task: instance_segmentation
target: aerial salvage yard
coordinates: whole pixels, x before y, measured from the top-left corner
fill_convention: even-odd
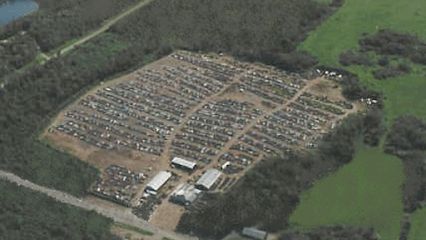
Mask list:
[[[339,76],[324,77],[316,72],[303,76],[288,73],[264,65],[240,62],[226,56],[212,54],[206,55],[179,51],[127,75],[103,84],[88,92],[75,102],[66,107],[53,121],[44,134],[45,138],[56,147],[69,152],[99,168],[102,174],[89,190],[96,196],[130,208],[135,215],[167,229],[173,229],[187,206],[194,203],[202,193],[229,191],[243,174],[257,162],[274,155],[281,155],[294,148],[300,149],[315,148],[319,138],[349,114],[357,111],[359,105],[347,101],[343,98],[337,83]]]

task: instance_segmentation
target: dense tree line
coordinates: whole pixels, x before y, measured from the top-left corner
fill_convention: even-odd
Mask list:
[[[311,30],[330,14],[337,5],[326,6],[311,0],[288,0],[284,1],[270,0],[265,3],[259,0],[241,1],[192,1],[175,0],[171,1],[161,0],[155,2],[115,25],[111,31],[122,38],[123,42],[131,43],[135,54],[156,52],[164,54],[178,48],[206,51],[225,51],[249,61],[259,61],[292,71],[301,71],[311,67],[317,63],[315,59],[306,52],[295,51],[295,47],[306,35],[307,31]],[[0,77],[13,71],[34,60],[39,47],[44,52],[50,51],[100,26],[104,20],[116,14],[137,1],[101,0],[80,0],[76,1],[66,0],[38,0],[40,10],[8,25],[0,30],[0,39],[7,39],[17,35],[24,30],[27,34],[27,43],[37,43],[30,46],[25,46],[25,52],[19,53],[19,59],[7,57],[7,61],[16,63],[5,65],[0,71]]]
[[[350,100],[357,101],[361,99],[372,99],[377,101],[377,103],[368,106],[363,119],[363,139],[365,144],[372,146],[377,146],[386,129],[383,125],[383,121],[384,115],[383,111],[384,103],[383,98],[383,94],[369,88],[361,83],[357,75],[340,68],[329,68],[329,67],[325,69],[337,72],[343,76],[340,82],[342,87],[342,93],[344,97]]]
[[[53,239],[62,240],[76,239],[87,240],[109,240],[118,239],[110,234],[109,228],[113,221],[100,216],[95,213],[82,210],[59,203],[48,197],[36,192],[31,191],[0,180],[0,188],[2,192],[0,195],[0,239],[26,240],[30,239],[39,240]]]
[[[412,212],[421,206],[426,200],[426,123],[418,118],[411,116],[405,116],[397,119],[393,125],[387,137],[387,141],[386,148],[387,152],[394,154],[400,157],[404,165],[406,179],[403,187],[404,195],[404,208],[406,212]]]
[[[228,52],[232,55],[241,57],[247,60],[260,61],[290,70],[298,70],[305,69],[313,65],[317,62],[306,53],[294,52],[298,43],[306,37],[307,32],[316,26],[332,12],[333,8],[310,0],[269,0],[265,1],[253,0],[236,0],[232,1],[222,0],[211,1],[207,0],[158,0],[112,27],[111,31],[121,36],[129,42],[142,42],[144,50],[173,49],[185,49],[199,51]]]
[[[288,152],[279,157],[264,161],[255,166],[251,171],[247,173],[233,189],[225,194],[206,195],[203,200],[206,204],[199,204],[183,215],[177,229],[182,232],[191,233],[204,237],[219,238],[234,230],[238,230],[243,227],[256,225],[269,231],[276,231],[287,227],[289,217],[299,202],[299,195],[311,186],[318,179],[351,161],[355,150],[355,142],[361,137],[368,126],[365,125],[365,117],[358,115],[350,117],[341,125],[323,138],[317,149],[309,152]]]
[[[390,133],[387,139],[387,147],[388,151],[396,154],[402,156],[407,152],[412,151],[426,151],[426,123],[419,119],[413,116],[405,116],[397,119],[393,125]]]
[[[359,45],[360,49],[356,51],[352,50],[342,52],[339,57],[339,61],[343,66],[356,65],[361,65],[373,67],[379,66],[371,72],[376,79],[381,80],[399,76],[407,74],[411,72],[411,67],[404,61],[409,60],[415,63],[426,65],[426,43],[416,36],[400,33],[387,29],[383,29],[372,35],[364,35],[364,37],[359,40]],[[403,58],[396,63],[392,63],[388,58],[392,56]],[[374,61],[369,55],[368,52],[373,52],[379,56],[378,60]]]
[[[359,41],[360,45],[362,51],[373,51],[378,54],[385,55],[391,55],[400,56],[411,60],[416,63],[422,64],[426,64],[426,42],[423,41],[416,36],[397,32],[387,29],[382,29],[375,34],[370,36],[367,36]]]
[[[401,228],[399,240],[407,240],[409,239],[409,235],[411,228],[411,222],[410,215],[405,214],[402,219],[401,222]]]
[[[341,82],[342,86],[342,93],[347,99],[352,100],[358,100],[362,98],[366,98],[371,97],[370,95],[371,91],[366,87],[361,84],[359,79],[357,75],[345,71],[344,77]]]
[[[378,105],[374,106],[370,106],[368,110],[366,111],[363,122],[364,128],[363,135],[364,133],[364,143],[371,146],[378,146],[382,137],[386,130],[383,124],[384,118],[383,108],[382,110]]]
[[[378,240],[380,239],[377,233],[372,229],[363,228],[346,226],[341,226],[337,225],[339,226],[321,227],[310,231],[300,232],[299,231],[293,232],[285,233],[281,235],[280,240],[319,240],[323,239],[330,240]]]
[[[396,77],[407,74],[411,72],[411,68],[409,65],[402,63],[395,65],[390,65],[384,66],[380,68],[373,71],[373,75],[376,79],[381,80],[389,78]]]
[[[340,54],[339,58],[339,62],[344,66],[355,65],[360,65],[369,66],[373,63],[369,56],[365,53],[362,53],[351,50],[349,50]]]
[[[14,71],[22,67],[30,62],[37,56],[38,52],[38,46],[34,39],[27,35],[18,34],[11,39],[4,40],[3,42],[0,42],[0,78],[5,75]]]
[[[268,52],[252,54],[250,53],[239,53],[235,56],[243,60],[253,62],[259,61],[266,64],[274,66],[287,71],[296,72],[303,72],[315,66],[319,62],[311,55],[305,51],[294,50],[294,51],[287,53],[278,53]]]

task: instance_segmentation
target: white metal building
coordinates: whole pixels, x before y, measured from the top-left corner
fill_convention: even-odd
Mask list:
[[[219,170],[215,169],[211,168],[213,169],[208,169],[200,178],[196,183],[196,187],[199,189],[204,190],[210,190],[210,189],[219,178],[220,177],[222,173]]]
[[[201,192],[201,190],[196,189],[194,185],[189,184],[185,183],[181,183],[171,195],[170,200],[171,201],[178,204],[185,205],[189,205],[196,200],[199,195]]]
[[[186,160],[178,157],[174,157],[176,158],[173,158],[172,162],[171,162],[174,166],[186,169],[191,171],[195,169],[196,165],[196,163],[191,161]]]
[[[264,231],[260,230],[256,228],[249,227],[245,227],[242,232],[242,236],[243,235],[250,238],[257,240],[266,240],[268,235],[268,233]]]
[[[156,192],[169,180],[172,175],[170,172],[164,171],[160,171],[155,177],[151,179],[149,183],[146,186],[145,191],[151,191]]]

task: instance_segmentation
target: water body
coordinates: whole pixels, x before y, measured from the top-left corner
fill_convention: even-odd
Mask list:
[[[33,0],[8,0],[4,3],[0,0],[0,27],[5,25],[8,23],[28,14],[37,10],[38,8],[38,4]]]

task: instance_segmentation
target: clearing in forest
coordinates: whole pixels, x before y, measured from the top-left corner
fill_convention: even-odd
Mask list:
[[[92,190],[95,194],[126,206],[137,208],[137,214],[156,223],[163,223],[165,228],[173,229],[183,212],[182,208],[164,201],[180,183],[194,184],[205,170],[215,168],[224,173],[209,191],[227,191],[251,167],[257,162],[273,155],[280,155],[291,149],[315,148],[320,138],[349,114],[358,111],[358,104],[346,101],[337,82],[311,73],[304,76],[289,73],[264,65],[239,62],[227,56],[197,54],[184,51],[178,51],[137,71],[106,83],[86,93],[74,103],[64,109],[55,119],[44,135],[56,147],[65,150],[94,165],[103,171],[102,179],[97,180]],[[143,191],[147,181],[160,171],[172,172],[173,177],[156,197],[146,199]],[[197,170],[190,172],[172,167],[171,161],[175,156],[196,163]]]

